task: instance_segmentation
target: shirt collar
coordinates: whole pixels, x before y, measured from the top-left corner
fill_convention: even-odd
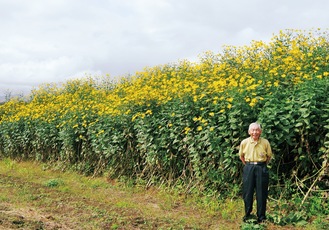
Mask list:
[[[261,141],[261,137],[258,137],[260,138],[256,141],[254,141],[254,140],[251,136],[250,138],[250,142],[252,143],[256,143],[256,144],[260,142]]]

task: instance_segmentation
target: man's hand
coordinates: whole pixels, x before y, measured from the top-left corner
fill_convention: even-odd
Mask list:
[[[240,156],[240,159],[244,165],[246,164],[244,156]]]

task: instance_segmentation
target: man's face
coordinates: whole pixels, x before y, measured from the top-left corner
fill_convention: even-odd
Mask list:
[[[249,135],[256,141],[258,140],[260,136],[262,131],[261,130],[258,126],[254,125],[255,126],[250,127],[249,131]]]

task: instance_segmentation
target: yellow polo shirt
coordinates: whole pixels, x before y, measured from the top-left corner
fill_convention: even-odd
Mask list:
[[[244,156],[245,161],[248,162],[263,162],[267,161],[267,159],[272,157],[272,152],[269,141],[266,139],[259,137],[258,142],[255,141],[250,137],[243,140],[240,145],[239,152],[239,157]]]

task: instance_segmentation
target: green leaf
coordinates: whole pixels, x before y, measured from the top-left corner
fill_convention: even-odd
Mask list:
[[[295,127],[300,127],[304,125],[302,124],[304,123],[300,122],[296,124]]]

